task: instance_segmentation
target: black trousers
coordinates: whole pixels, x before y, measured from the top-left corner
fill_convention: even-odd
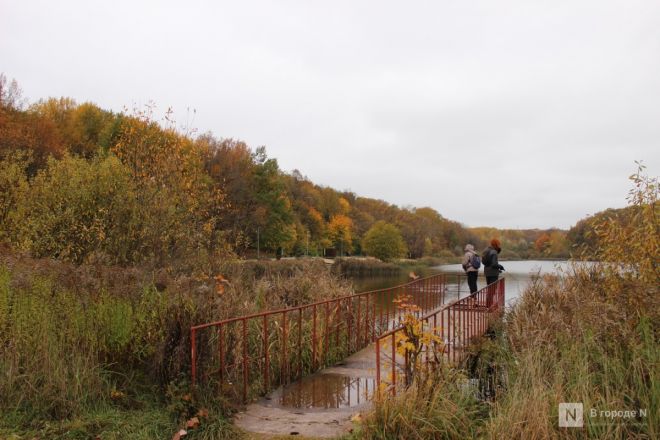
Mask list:
[[[488,286],[489,285],[493,283],[499,279],[498,275],[494,275],[496,276],[486,276],[486,280]]]
[[[467,280],[470,291],[471,294],[476,292],[477,290],[477,282],[478,272],[476,271],[468,271],[467,274]]]

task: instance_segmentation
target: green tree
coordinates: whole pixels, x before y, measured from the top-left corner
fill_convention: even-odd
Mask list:
[[[368,254],[378,258],[384,261],[389,261],[393,259],[402,257],[406,254],[407,250],[405,243],[398,228],[391,224],[381,221],[377,221],[367,232],[363,240],[362,245],[363,250]]]
[[[283,176],[275,159],[268,159],[264,147],[258,147],[255,153],[256,166],[255,177],[255,187],[258,206],[256,214],[261,230],[261,238],[265,248],[276,249],[281,247],[290,251],[296,240],[296,229],[290,200],[287,196]]]

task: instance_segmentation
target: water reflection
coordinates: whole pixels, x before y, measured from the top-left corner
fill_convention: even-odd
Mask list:
[[[392,275],[378,275],[356,276],[350,276],[348,277],[352,282],[355,292],[362,292],[387,288],[407,283],[411,281],[409,277],[409,271],[402,270],[400,273]],[[422,268],[416,274],[422,277],[427,277],[435,274],[440,271],[436,268]]]
[[[296,408],[321,408],[326,409],[354,407],[367,402],[374,392],[375,382],[374,378],[352,377],[336,374],[317,374],[305,378],[282,388],[279,396],[273,396],[281,406]]]

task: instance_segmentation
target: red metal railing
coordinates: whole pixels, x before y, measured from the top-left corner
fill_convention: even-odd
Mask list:
[[[422,351],[417,357],[417,371],[421,374],[431,371],[443,357],[451,363],[459,363],[468,355],[466,350],[474,337],[484,335],[490,324],[504,309],[504,300],[505,286],[504,279],[500,279],[472,294],[454,301],[421,317],[423,331],[432,333],[438,338],[427,338],[430,342],[422,346]],[[404,349],[401,340],[405,327],[401,326],[380,335],[375,342],[376,360],[376,382],[380,391],[383,384],[394,396],[398,385],[408,386],[412,380],[410,376],[411,353]],[[388,373],[389,369],[389,380],[382,380],[384,375]],[[403,374],[403,378],[397,377]]]
[[[204,324],[191,327],[191,364],[193,385],[203,381],[209,386],[217,386],[219,392],[230,397],[239,398],[244,402],[255,393],[265,393],[278,386],[332,364],[363,348],[397,325],[399,312],[392,300],[402,294],[411,295],[415,304],[421,308],[421,314],[430,312],[444,304],[448,275],[440,274],[421,279],[402,285],[279,310],[271,311]],[[461,276],[453,277],[460,292]]]

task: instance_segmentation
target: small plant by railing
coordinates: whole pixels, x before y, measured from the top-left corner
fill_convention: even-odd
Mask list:
[[[460,363],[467,354],[467,347],[474,338],[484,334],[493,320],[504,311],[504,278],[495,282],[474,293],[419,317],[422,312],[404,296],[397,299],[397,304],[403,311],[399,326],[379,336],[376,341],[376,380],[380,394],[387,391],[395,395],[398,386],[408,387],[421,376],[436,369],[444,359],[451,363]],[[389,369],[388,380],[383,380],[383,374]]]
[[[443,343],[442,339],[437,335],[437,329],[429,327],[429,323],[419,319],[421,308],[414,303],[410,295],[403,295],[394,300],[394,301],[401,313],[399,319],[399,327],[401,331],[395,333],[396,349],[396,353],[405,358],[404,366],[405,380],[406,384],[412,383],[413,378],[417,376],[421,365],[420,359],[420,355],[425,348],[429,346]],[[433,350],[434,355],[437,350]]]

